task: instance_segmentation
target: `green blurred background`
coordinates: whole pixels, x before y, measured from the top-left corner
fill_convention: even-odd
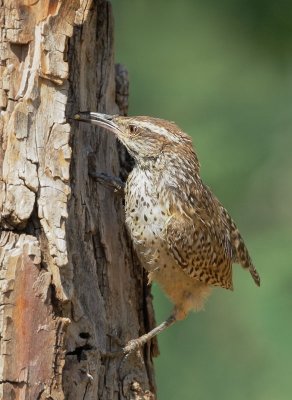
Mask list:
[[[204,312],[190,315],[186,320],[177,324],[159,337],[161,356],[155,360],[159,400],[185,399],[287,400],[292,398],[292,278],[291,269],[292,247],[292,191],[291,187],[292,169],[291,153],[292,145],[292,3],[287,1],[261,0],[167,0],[112,0],[115,19],[116,61],[127,65],[130,78],[130,114],[151,115],[175,121],[184,130],[191,135],[202,166],[202,176],[231,214],[239,226],[262,278],[262,287],[257,289],[248,273],[234,266],[234,292],[216,289],[207,304]],[[155,285],[153,289],[157,322],[165,319],[172,307]]]

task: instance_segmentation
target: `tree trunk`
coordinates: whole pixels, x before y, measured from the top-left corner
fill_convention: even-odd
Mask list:
[[[109,357],[106,353],[117,351],[130,339],[137,337],[150,329],[154,322],[151,297],[144,274],[134,254],[125,228],[122,198],[111,190],[92,180],[89,175],[90,170],[121,176],[128,168],[128,159],[123,148],[119,148],[113,135],[70,120],[78,110],[97,110],[101,112],[113,113],[125,112],[127,88],[124,69],[114,67],[113,54],[113,24],[110,4],[103,0],[92,1],[74,0],[3,0],[0,7],[1,30],[0,59],[0,105],[1,109],[0,128],[0,199],[1,221],[0,254],[0,398],[5,400],[16,399],[26,400],[63,399],[77,400],[108,399],[152,399],[156,396],[152,362],[153,344],[127,357]],[[118,75],[116,92],[115,71]]]

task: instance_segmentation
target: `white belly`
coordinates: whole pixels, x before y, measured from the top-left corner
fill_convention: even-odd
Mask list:
[[[143,256],[143,266],[148,270],[153,270],[158,251],[160,252],[165,246],[165,242],[163,238],[164,229],[168,219],[167,210],[159,202],[155,188],[152,182],[149,178],[146,172],[140,170],[139,175],[134,174],[130,175],[127,184],[125,200],[126,223],[138,254]]]
[[[125,201],[126,223],[138,256],[143,266],[149,273],[149,280],[155,280],[162,288],[170,299],[176,306],[177,318],[183,318],[191,309],[198,310],[202,308],[205,300],[211,289],[205,284],[187,275],[178,265],[170,253],[165,238],[165,227],[170,217],[169,212],[166,206],[160,203],[157,193],[153,184],[147,175],[147,172],[141,171],[137,174],[133,171],[129,178],[127,183]]]

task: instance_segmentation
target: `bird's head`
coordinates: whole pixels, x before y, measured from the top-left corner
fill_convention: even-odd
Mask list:
[[[91,112],[80,112],[73,117],[78,120],[102,127],[114,133],[117,137],[125,146],[134,159],[139,162],[141,160],[157,158],[164,151],[179,151],[179,147],[188,148],[192,151],[192,143],[190,137],[183,132],[172,122],[156,118],[142,116],[132,117],[128,117]]]

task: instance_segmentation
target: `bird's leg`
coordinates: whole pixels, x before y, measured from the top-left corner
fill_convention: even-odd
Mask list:
[[[125,356],[125,360],[129,354],[137,350],[153,338],[158,334],[159,334],[175,323],[177,320],[176,315],[174,312],[168,319],[153,329],[149,332],[139,337],[140,338],[130,340],[121,350],[105,352],[101,353],[103,357],[111,358],[115,358],[121,356]],[[120,343],[120,339],[116,338],[119,346]]]
[[[108,175],[104,173],[100,173],[89,171],[89,175],[96,181],[101,184],[105,185],[107,187],[112,189],[116,192],[121,195],[124,195],[124,192],[125,184],[120,178]]]
[[[168,319],[153,329],[149,332],[139,337],[140,338],[130,340],[127,344],[123,349],[123,354],[128,354],[136,350],[141,347],[158,334],[159,334],[165,330],[176,322],[176,318],[175,314],[172,314]]]

